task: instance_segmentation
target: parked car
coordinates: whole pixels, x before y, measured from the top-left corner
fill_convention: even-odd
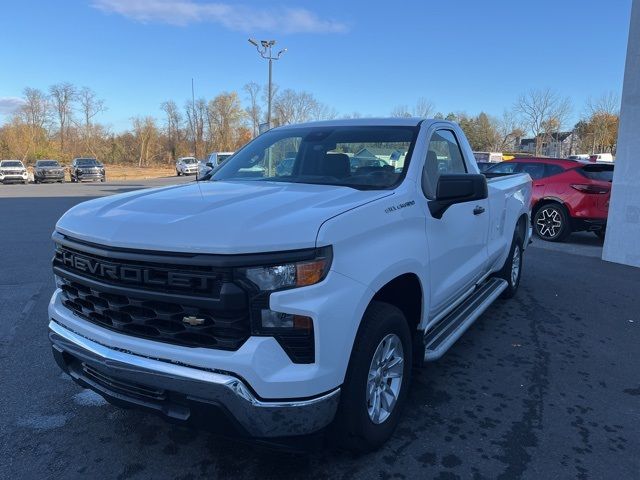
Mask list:
[[[92,181],[96,181],[105,182],[106,178],[105,166],[95,158],[74,158],[70,168],[70,178],[71,182]]]
[[[577,154],[573,155],[569,155],[567,158],[570,160],[573,160],[583,162],[583,163],[590,162],[590,155],[588,154]]]
[[[523,267],[523,253],[528,243],[531,178],[519,174],[488,180],[479,170],[461,127],[447,121],[411,119],[358,119],[283,126],[263,133],[215,170],[210,180],[157,190],[146,190],[92,200],[68,211],[56,224],[53,268],[58,286],[48,307],[49,335],[57,364],[79,384],[93,390],[115,404],[145,408],[177,421],[236,426],[243,434],[270,441],[318,432],[333,423],[340,444],[360,451],[378,448],[392,435],[405,405],[413,364],[439,359],[496,298],[511,298],[518,289]],[[337,144],[349,147],[390,145],[410,152],[400,172],[381,166],[352,173],[348,154],[334,152]],[[280,177],[267,166],[291,155],[274,146],[293,145],[297,148],[292,176]]]
[[[597,154],[592,154],[588,159],[592,162],[600,162],[613,163],[614,161],[613,155],[610,153],[599,153]]]
[[[219,165],[228,158],[232,156],[236,152],[211,152],[207,157],[203,165],[200,165],[200,170],[199,175],[204,176]]]
[[[27,170],[21,160],[2,160],[0,163],[0,182],[5,183],[21,183],[25,184],[28,183],[28,175]]]
[[[527,173],[533,178],[532,210],[533,229],[540,238],[550,241],[565,241],[572,232],[588,230],[592,231],[599,237],[603,238],[606,230],[612,178],[614,165],[585,163],[563,159],[541,158],[521,158],[498,164],[487,170],[487,173]]]
[[[378,158],[372,157],[361,157],[355,156],[350,158],[350,165],[351,171],[355,173],[360,169],[365,168],[369,168],[380,169],[384,167],[393,170],[393,167],[389,163],[384,160]]]
[[[180,157],[176,162],[176,176],[187,175],[194,175],[198,173],[199,161],[194,157]]]
[[[477,162],[481,162],[498,163],[502,162],[504,160],[502,152],[482,152],[474,151],[474,156]]]
[[[37,160],[34,169],[34,183],[51,182],[57,182],[64,183],[65,179],[65,171],[58,161],[54,160]]]

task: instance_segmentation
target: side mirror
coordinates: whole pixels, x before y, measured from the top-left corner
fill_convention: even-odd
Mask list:
[[[449,207],[455,204],[485,199],[488,195],[488,191],[486,177],[481,174],[444,174],[439,176],[436,192],[436,199],[428,201],[428,206],[431,213],[434,218],[441,219],[443,215]]]

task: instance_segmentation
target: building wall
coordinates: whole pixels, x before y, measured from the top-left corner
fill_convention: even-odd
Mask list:
[[[640,267],[640,158],[638,154],[640,148],[640,0],[633,0],[623,89],[618,142],[608,223],[603,255],[604,260]]]

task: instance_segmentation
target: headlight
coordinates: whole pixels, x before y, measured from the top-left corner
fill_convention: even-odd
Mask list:
[[[270,266],[251,267],[237,270],[237,273],[249,281],[261,291],[268,292],[284,289],[300,287],[312,285],[320,282],[325,278],[329,270],[331,263],[331,247],[325,247],[317,250],[317,254],[312,259]]]

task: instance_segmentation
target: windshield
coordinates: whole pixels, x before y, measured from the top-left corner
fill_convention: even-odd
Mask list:
[[[57,161],[47,160],[43,161],[37,161],[36,163],[36,167],[58,167],[59,165]]]
[[[243,180],[338,185],[361,189],[389,189],[398,183],[406,172],[418,127],[304,127],[270,131],[258,137],[233,156],[208,178],[214,181],[232,181]]]
[[[197,163],[197,160],[194,158],[185,158],[181,160],[181,161],[186,164],[190,164]]]
[[[3,167],[23,167],[22,163],[19,161],[3,161],[5,162],[0,162],[0,165]]]
[[[97,160],[93,159],[78,159],[77,158],[76,163],[78,166],[97,166],[98,164]]]

